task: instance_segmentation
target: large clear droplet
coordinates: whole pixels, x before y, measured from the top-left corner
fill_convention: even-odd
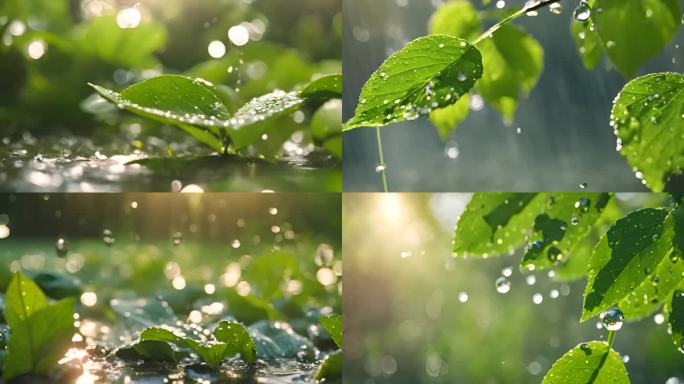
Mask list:
[[[501,276],[495,281],[495,284],[497,292],[504,294],[509,292],[511,287],[511,284],[509,280],[505,277]]]
[[[602,314],[601,317],[602,322],[606,329],[610,331],[615,331],[620,330],[624,322],[624,315],[620,310],[616,309],[609,309]]]
[[[588,3],[584,0],[582,0],[578,5],[574,11],[573,16],[577,21],[583,22],[587,22],[591,16],[591,8]]]

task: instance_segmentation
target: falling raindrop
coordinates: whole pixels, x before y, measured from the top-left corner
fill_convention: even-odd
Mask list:
[[[615,331],[620,330],[624,322],[624,315],[620,310],[616,309],[610,309],[601,314],[601,319],[603,324],[607,330],[611,331]]]
[[[588,187],[588,183],[584,182],[583,183],[579,183],[581,184],[579,185],[581,189],[586,189]]]
[[[541,304],[543,301],[543,295],[540,293],[536,293],[532,296],[532,300],[534,304]]]
[[[506,277],[501,276],[495,281],[496,291],[502,294],[505,294],[509,292],[511,288],[511,283]]]
[[[103,230],[103,240],[106,246],[111,247],[115,242],[115,238],[114,238],[111,230],[107,229]]]
[[[180,245],[182,242],[183,235],[181,232],[177,232],[173,234],[172,241],[173,245],[176,246]]]
[[[468,293],[464,292],[460,292],[458,296],[458,298],[459,302],[464,303],[468,301],[469,297]]]
[[[67,256],[68,250],[68,245],[65,239],[63,238],[58,238],[55,245],[55,248],[57,256],[61,258],[65,258]]]

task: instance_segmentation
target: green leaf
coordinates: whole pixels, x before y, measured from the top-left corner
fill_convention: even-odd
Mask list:
[[[40,310],[33,312],[30,316],[11,327],[11,334],[4,362],[3,374],[6,381],[25,373],[31,373],[46,374],[56,366],[59,359],[63,357],[68,348],[72,337],[75,331],[73,324],[73,315],[74,299],[64,299],[54,304],[42,307]]]
[[[221,364],[224,358],[224,354],[226,350],[226,344],[222,343],[204,344],[199,341],[192,339],[181,334],[176,334],[170,330],[163,328],[153,327],[145,330],[140,334],[140,339],[144,341],[149,340],[163,341],[172,343],[180,347],[192,349],[202,360],[215,367]]]
[[[150,21],[144,21],[135,28],[122,29],[118,26],[114,14],[95,18],[82,25],[76,32],[76,40],[79,50],[84,53],[93,56],[110,63],[130,68],[137,68],[146,69],[154,66],[158,63],[153,54],[165,46],[167,38],[166,31],[163,25]]]
[[[133,345],[134,351],[146,358],[155,361],[172,362],[176,362],[176,354],[172,347],[166,341],[152,340],[141,340]]]
[[[479,45],[482,55],[484,70],[481,80],[476,83],[475,87],[479,94],[496,109],[508,120],[513,120],[519,99],[521,94],[527,95],[536,84],[543,69],[543,50],[540,44],[520,27],[509,24],[504,24],[489,38],[482,40]]]
[[[430,22],[430,33],[435,34],[444,34],[462,38],[473,42],[479,35],[482,29],[482,24],[475,8],[467,0],[454,0],[445,3],[436,10],[432,16]]]
[[[429,118],[436,127],[439,135],[442,140],[446,140],[452,131],[454,131],[460,123],[466,119],[470,111],[470,94],[465,94],[455,103],[449,106],[439,109],[434,110],[430,113]]]
[[[250,332],[256,344],[257,352],[257,356],[262,359],[295,358],[301,361],[315,359],[315,346],[309,339],[298,334],[290,328],[281,326],[277,323],[272,321],[261,320],[249,327]]]
[[[433,110],[445,107],[454,103],[463,95],[469,91],[482,74],[482,60],[479,51],[465,40],[445,35],[430,35],[412,41],[401,50],[390,56],[370,78],[362,89],[358,106],[354,117],[345,124],[343,131],[361,127],[382,126],[403,121],[416,119],[420,116],[429,115]]]
[[[462,256],[487,257],[508,254],[523,243],[529,231],[533,227],[536,216],[543,211],[546,201],[534,193],[476,193],[459,219],[454,236],[453,249],[454,256]]]
[[[524,256],[521,265],[523,267],[547,268],[567,259],[575,247],[591,230],[612,197],[607,193],[545,193],[547,202],[544,212],[535,218],[534,231],[529,239],[530,243]]]
[[[587,275],[587,269],[595,243],[592,235],[580,241],[568,255],[569,256],[566,261],[555,269],[555,278],[560,281],[575,281]]]
[[[301,97],[306,98],[315,98],[322,97],[327,99],[336,98],[342,98],[342,74],[333,74],[331,75],[324,76],[312,82],[303,89],[301,93]]]
[[[632,77],[637,69],[649,60],[656,56],[672,38],[679,27],[682,14],[677,0],[596,0],[592,8],[592,19],[608,56],[617,69],[626,77]]]
[[[684,107],[684,76],[676,73],[657,73],[638,78],[628,83],[615,99],[611,116],[611,123],[618,138],[618,147],[643,182],[656,192],[662,191],[670,176],[680,172],[684,167]]]
[[[338,379],[342,377],[343,365],[343,356],[342,351],[336,351],[325,358],[322,363],[321,366],[316,374],[315,379],[323,381],[328,380],[333,380]]]
[[[672,297],[671,308],[669,316],[669,323],[672,333],[673,341],[680,352],[684,353],[684,291],[680,290],[676,290]]]
[[[296,92],[276,91],[253,99],[243,106],[232,116],[213,90],[211,84],[201,80],[175,75],[162,75],[134,85],[119,93],[91,84],[101,95],[119,106],[136,114],[165,123],[175,124],[203,143],[222,153],[226,150],[224,137],[229,138],[233,148],[240,149],[257,141],[269,126],[259,123],[269,118],[293,111],[301,106],[306,101]],[[311,93],[320,98],[321,94]]]
[[[36,312],[47,306],[47,299],[39,287],[34,282],[24,275],[19,272],[13,276],[7,290],[5,300],[5,316],[8,325],[12,328],[16,327]]]
[[[574,39],[584,66],[588,69],[594,69],[598,63],[599,63],[603,53],[603,47],[601,39],[592,20],[591,19],[586,22],[581,22],[574,19],[571,23],[571,34]]]
[[[600,341],[593,341],[580,344],[568,352],[555,362],[551,369],[545,376],[542,383],[547,384],[628,384],[630,383],[626,369],[619,354],[612,349],[607,343]]]
[[[234,322],[222,321],[217,327],[214,333],[215,338],[220,342],[225,343],[226,347],[224,354],[224,356],[240,355],[244,361],[250,364],[256,362],[256,345],[246,328],[242,324]]]
[[[584,302],[581,320],[584,321],[616,304],[625,297],[635,288],[651,276],[661,261],[670,251],[674,234],[672,216],[664,209],[648,208],[636,211],[617,221],[602,238],[595,248],[591,258],[588,270],[588,281],[584,295]]]
[[[342,316],[338,315],[331,315],[329,316],[321,317],[320,321],[323,326],[330,335],[335,343],[339,348],[342,348],[342,338],[343,334],[342,327]]]
[[[341,159],[342,151],[340,136],[342,127],[342,101],[339,99],[334,99],[326,102],[313,114],[311,121],[311,133],[315,142],[321,144],[337,157]],[[339,144],[339,146],[334,145]]]

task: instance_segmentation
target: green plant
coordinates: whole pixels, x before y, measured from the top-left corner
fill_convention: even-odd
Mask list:
[[[330,335],[333,340],[340,350],[332,353],[324,359],[317,373],[315,378],[322,381],[338,379],[342,377],[343,365],[342,342],[342,316],[338,315],[333,315],[325,317],[321,317],[320,321],[323,326]]]
[[[627,372],[619,356],[611,347],[617,330],[621,328],[624,321],[638,320],[661,309],[668,318],[674,344],[683,354],[684,266],[684,208],[680,195],[670,196],[667,203],[635,211],[622,217],[611,193],[476,193],[458,221],[453,240],[453,253],[455,257],[484,258],[510,254],[525,244],[521,265],[522,270],[537,270],[554,268],[556,274],[567,279],[575,279],[586,276],[587,282],[580,321],[586,321],[599,315],[609,333],[607,342],[595,341],[580,344],[556,362],[544,379],[544,383],[588,382],[597,383],[609,382],[628,383]],[[507,281],[503,278],[496,284],[505,285]]]
[[[5,317],[11,333],[5,350],[2,373],[5,382],[26,373],[45,374],[53,370],[57,365],[58,361],[67,350],[75,329],[73,324],[74,300],[69,298],[50,304],[41,289],[31,280],[20,273],[16,273],[7,288],[5,306]]]
[[[529,93],[537,83],[543,69],[543,50],[540,44],[521,27],[509,23],[524,15],[536,15],[539,9],[547,7],[556,14],[562,6],[560,0],[529,0],[522,9],[510,11],[478,11],[468,0],[450,0],[434,13],[430,23],[430,35],[416,39],[388,58],[364,85],[354,117],[344,124],[343,131],[364,127],[376,127],[380,165],[384,187],[388,189],[380,131],[380,127],[425,116],[430,118],[443,140],[468,116],[470,92],[475,91],[507,120],[513,120],[520,97]],[[680,25],[681,11],[677,0],[581,0],[574,12],[571,31],[585,66],[592,70],[604,55],[627,78],[632,77],[638,68],[657,54],[672,38]],[[678,74],[659,74],[635,80],[626,86],[617,101],[613,113],[619,149],[652,190],[661,191],[669,178],[684,167],[684,156],[680,145],[683,129],[681,121],[674,121],[673,116],[682,119]],[[634,107],[631,97],[625,102],[625,96],[633,94],[639,88],[649,93]],[[658,155],[648,156],[643,149],[646,145],[659,148]],[[483,20],[499,20],[494,26],[483,32]],[[647,108],[643,99],[654,99],[656,103]],[[651,123],[636,126],[645,116]],[[661,84],[655,82],[658,78],[668,78]]]
[[[306,107],[316,109],[330,99],[341,97],[341,75],[331,75],[325,76],[309,84],[300,91],[287,92],[276,91],[253,99],[233,113],[223,101],[217,87],[205,80],[195,79],[177,75],[162,75],[131,86],[120,93],[92,84],[91,85],[98,93],[121,108],[151,119],[176,125],[195,138],[220,153],[226,154],[255,143],[264,135],[278,130],[279,126],[275,124],[262,124],[266,120]],[[336,134],[334,127],[317,136],[324,142],[335,140]],[[337,154],[342,152],[333,150]]]

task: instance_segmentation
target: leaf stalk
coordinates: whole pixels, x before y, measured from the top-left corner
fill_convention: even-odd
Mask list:
[[[485,32],[478,37],[472,44],[476,45],[485,39],[490,37],[503,25],[518,18],[523,15],[532,12],[550,5],[554,3],[560,2],[562,0],[542,0],[537,2],[531,3],[520,10],[508,16],[497,23],[490,28]]]

